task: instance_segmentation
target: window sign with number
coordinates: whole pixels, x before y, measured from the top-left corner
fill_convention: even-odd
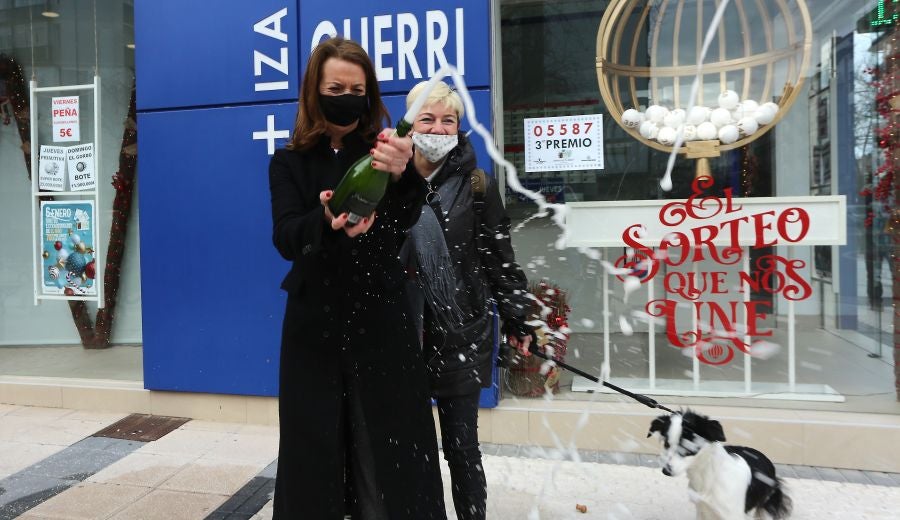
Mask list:
[[[525,172],[585,170],[604,169],[602,115],[596,114],[546,118],[532,118],[524,120],[525,144]]]
[[[53,131],[53,142],[76,142],[80,140],[79,114],[80,110],[79,105],[79,96],[63,96],[61,97],[53,97],[51,101],[51,108]]]

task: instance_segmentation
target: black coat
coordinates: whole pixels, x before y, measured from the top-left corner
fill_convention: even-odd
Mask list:
[[[440,397],[468,394],[490,386],[493,346],[493,319],[490,302],[496,303],[502,320],[523,321],[530,306],[527,296],[527,278],[515,261],[509,233],[510,226],[496,180],[488,176],[483,208],[480,217],[481,229],[475,230],[474,200],[470,179],[471,173],[476,167],[475,153],[465,136],[460,135],[460,144],[452,150],[437,175],[430,182],[432,189],[442,191],[442,185],[454,186],[449,197],[441,197],[441,208],[445,214],[444,238],[455,269],[456,284],[455,301],[467,319],[456,331],[442,331],[426,306],[424,322],[424,352],[431,379],[433,395]],[[427,205],[423,211],[432,211]]]
[[[396,254],[405,231],[419,217],[426,186],[419,176],[404,174],[398,182],[390,184],[369,232],[351,239],[342,230],[334,231],[324,221],[319,192],[334,188],[347,169],[372,146],[353,133],[345,138],[343,150],[335,154],[326,138],[306,153],[279,149],[271,160],[269,175],[274,226],[273,241],[280,254],[294,264],[281,285],[288,295],[282,333],[279,404],[280,422],[279,459],[273,518],[285,520],[342,520],[344,511],[344,462],[347,449],[346,394],[350,389],[358,389],[374,461],[375,479],[381,490],[389,519],[445,519],[434,426],[424,369],[404,287],[405,274]]]

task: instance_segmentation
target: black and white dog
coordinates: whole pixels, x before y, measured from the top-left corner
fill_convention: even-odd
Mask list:
[[[748,518],[762,518],[785,519],[791,514],[792,500],[785,494],[783,482],[776,477],[774,464],[759,451],[746,447],[724,445],[725,437],[723,429],[719,422],[688,410],[683,412],[659,417],[653,420],[647,437],[655,435],[661,440],[663,447],[662,457],[663,473],[669,477],[687,473],[692,501],[696,503],[698,520],[744,520]]]

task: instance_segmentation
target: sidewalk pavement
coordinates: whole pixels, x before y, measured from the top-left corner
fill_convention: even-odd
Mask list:
[[[0,519],[137,519],[141,520],[218,519],[271,519],[277,448],[277,428],[239,424],[189,421],[157,440],[146,442],[92,436],[126,415],[6,405],[0,404]],[[636,454],[583,451],[564,452],[536,447],[484,444],[483,449],[489,489],[488,519],[562,520],[694,519],[694,508],[688,497],[686,478],[665,477],[655,465],[655,458]],[[795,466],[779,466],[794,502],[794,519],[894,519],[900,517],[900,475]],[[454,519],[446,464],[442,465],[449,518]],[[576,511],[576,505],[586,506],[585,512]]]

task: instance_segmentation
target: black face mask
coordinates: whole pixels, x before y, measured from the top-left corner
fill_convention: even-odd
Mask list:
[[[339,96],[320,95],[320,107],[326,120],[331,123],[338,126],[347,126],[358,120],[368,107],[368,101],[365,95],[361,96],[350,94],[337,95]]]

